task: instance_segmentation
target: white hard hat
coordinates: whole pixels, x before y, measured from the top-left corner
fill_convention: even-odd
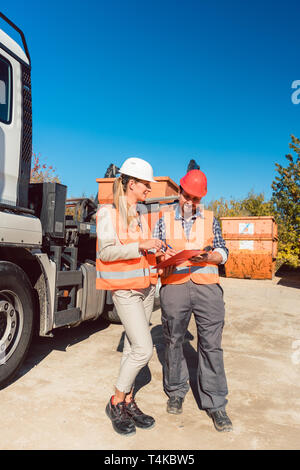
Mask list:
[[[152,167],[148,162],[144,160],[139,158],[132,157],[125,160],[120,169],[120,173],[123,174],[147,181],[156,182],[153,178],[153,171]]]

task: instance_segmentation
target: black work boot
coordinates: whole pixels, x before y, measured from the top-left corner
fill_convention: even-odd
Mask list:
[[[181,414],[182,412],[182,404],[184,400],[183,398],[176,396],[171,396],[168,401],[167,404],[167,412],[173,414]]]
[[[150,416],[143,413],[138,407],[134,399],[133,399],[128,403],[126,403],[126,409],[128,414],[131,418],[136,426],[143,429],[149,429],[155,426],[155,422],[154,418]]]
[[[217,431],[222,432],[228,432],[233,430],[233,428],[232,423],[225,410],[223,410],[211,411],[207,410],[207,414],[212,418],[214,425]]]
[[[133,421],[127,412],[127,408],[125,402],[121,402],[115,405],[112,404],[112,398],[107,405],[105,410],[108,417],[111,419],[114,430],[118,433],[125,436],[129,436],[135,434],[136,431],[135,426]]]

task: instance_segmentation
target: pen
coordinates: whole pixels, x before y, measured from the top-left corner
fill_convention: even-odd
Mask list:
[[[165,252],[167,250],[165,249],[167,248],[163,247],[162,246],[161,251]],[[166,244],[167,247],[171,249],[173,249],[170,245]]]

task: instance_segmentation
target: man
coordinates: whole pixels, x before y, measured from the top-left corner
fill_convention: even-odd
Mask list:
[[[219,224],[211,211],[204,210],[200,205],[201,199],[207,192],[207,180],[203,172],[196,169],[188,172],[180,181],[179,203],[162,214],[154,229],[154,237],[161,239],[169,246],[165,259],[184,249],[200,249],[207,248],[208,252],[191,258],[181,265],[165,268],[161,275],[162,286],[160,292],[163,331],[166,344],[165,361],[163,368],[163,380],[164,390],[168,397],[167,409],[169,413],[178,414],[182,412],[182,404],[189,389],[189,373],[183,353],[183,344],[191,316],[193,311],[197,328],[198,342],[198,360],[197,383],[201,407],[212,419],[217,431],[232,431],[232,424],[225,410],[228,393],[221,346],[222,333],[225,313],[222,288],[219,283],[218,265],[226,262],[228,253]]]

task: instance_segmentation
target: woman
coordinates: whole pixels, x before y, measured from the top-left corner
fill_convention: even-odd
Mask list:
[[[111,419],[113,427],[119,434],[130,435],[135,433],[135,427],[148,428],[153,427],[155,422],[152,417],[143,413],[138,407],[133,397],[134,382],[138,373],[149,361],[153,352],[153,346],[149,326],[150,318],[152,313],[157,275],[151,274],[151,266],[156,262],[147,250],[159,250],[165,244],[157,239],[150,238],[149,227],[144,218],[139,216],[136,207],[138,201],[144,201],[151,190],[150,182],[154,182],[152,166],[147,162],[138,158],[129,158],[123,164],[120,170],[121,176],[115,180],[113,190],[114,205],[100,207],[97,216],[97,289],[112,290],[112,298],[118,314],[126,333],[123,352],[118,379],[116,383],[115,392],[106,407],[106,414]]]

